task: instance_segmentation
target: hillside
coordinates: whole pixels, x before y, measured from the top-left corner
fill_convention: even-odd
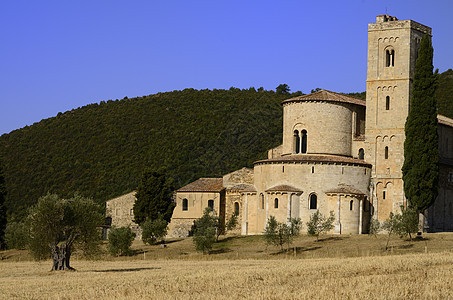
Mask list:
[[[166,166],[170,175],[175,179],[175,185],[179,187],[200,177],[219,176],[244,166],[252,166],[253,161],[264,158],[267,150],[281,143],[282,112],[280,102],[291,95],[278,95],[272,91],[243,90],[232,88],[228,90],[198,90],[188,89],[136,98],[103,102],[89,105],[63,113],[30,126],[0,136],[0,155],[4,162],[8,194],[6,203],[10,217],[21,217],[29,206],[46,192],[56,192],[65,197],[77,191],[83,195],[92,197],[101,203],[107,199],[135,189],[144,167]]]
[[[8,192],[6,205],[10,219],[21,219],[26,213],[26,209],[40,197],[48,192],[55,192],[66,198],[76,192],[93,198],[101,204],[108,199],[136,189],[140,175],[146,167],[166,166],[170,176],[174,178],[176,187],[180,187],[200,177],[219,176],[245,166],[251,167],[254,161],[265,158],[267,150],[280,144],[282,137],[282,112],[281,101],[296,94],[278,94],[272,91],[232,88],[228,90],[200,90],[188,89],[128,99],[103,101],[66,112],[4,135],[0,136],[0,157],[3,161]],[[439,86],[436,93],[440,113],[453,117],[453,69],[439,75]],[[348,94],[365,100],[365,92]]]

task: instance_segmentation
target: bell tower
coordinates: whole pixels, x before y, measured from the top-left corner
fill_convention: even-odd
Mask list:
[[[368,25],[367,83],[366,96],[366,122],[365,139],[366,143],[365,160],[373,165],[371,180],[372,201],[375,215],[380,222],[388,218],[390,212],[397,212],[405,202],[401,169],[404,161],[405,122],[409,111],[413,77],[419,44],[424,34],[431,35],[431,28],[410,20],[399,20],[395,17],[387,15],[380,15],[376,17],[376,22]]]

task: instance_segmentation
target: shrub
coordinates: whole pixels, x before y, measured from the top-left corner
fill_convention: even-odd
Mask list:
[[[160,214],[158,218],[159,219],[152,220],[148,219],[141,225],[142,231],[142,241],[146,244],[152,244],[159,240],[163,239],[167,234],[167,225],[168,225],[167,221],[163,219],[163,218]]]
[[[203,252],[203,254],[209,253],[213,245],[216,240],[216,231],[218,224],[218,217],[216,217],[214,212],[211,208],[206,208],[201,218],[195,221],[194,228],[193,241],[195,245],[196,250]]]
[[[29,240],[29,233],[28,226],[24,223],[15,222],[11,222],[7,224],[5,231],[5,239],[6,245],[8,249],[24,249],[27,247]]]
[[[330,211],[330,213],[329,217],[324,216],[318,209],[315,213],[310,216],[310,220],[306,223],[307,227],[307,232],[309,235],[316,236],[318,242],[319,238],[319,235],[323,233],[327,233],[328,231],[332,230],[334,226],[333,224],[335,220],[335,217],[333,211]]]
[[[108,250],[110,254],[114,256],[125,255],[131,255],[132,251],[130,248],[134,239],[137,234],[133,233],[130,227],[121,227],[117,228],[113,227],[110,232],[108,236]]]
[[[267,245],[272,244],[276,246],[280,246],[282,252],[283,250],[283,246],[286,242],[288,249],[289,249],[294,237],[299,235],[300,230],[302,225],[300,219],[300,218],[295,219],[291,218],[290,220],[290,224],[283,222],[277,222],[274,216],[270,216],[265,229],[264,233],[264,237]]]

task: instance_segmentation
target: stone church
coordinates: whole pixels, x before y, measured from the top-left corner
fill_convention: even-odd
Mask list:
[[[412,83],[419,44],[423,34],[431,35],[431,28],[410,20],[400,20],[387,14],[376,17],[376,23],[368,24],[368,45],[366,101],[325,90],[283,101],[283,140],[281,145],[268,151],[268,158],[255,162],[253,169],[244,168],[219,178],[201,178],[177,190],[175,194],[176,206],[169,228],[169,236],[187,236],[195,219],[201,216],[205,207],[211,207],[217,212],[223,222],[233,214],[239,215],[240,233],[246,235],[263,233],[269,216],[275,216],[279,222],[286,222],[291,218],[300,218],[305,224],[316,210],[327,216],[331,210],[335,215],[335,226],[332,233],[345,234],[360,234],[366,232],[370,220],[373,216],[381,222],[388,218],[390,212],[399,212],[401,206],[408,205],[404,195],[401,167],[404,160],[405,121],[409,111]],[[440,157],[440,182],[438,199],[427,211],[426,226],[427,231],[453,231],[453,120],[438,114],[439,151]]]

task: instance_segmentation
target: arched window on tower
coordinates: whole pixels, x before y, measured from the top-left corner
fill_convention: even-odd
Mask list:
[[[306,130],[302,130],[301,145],[301,153],[307,153],[307,132]]]
[[[358,154],[358,158],[362,160],[364,159],[364,149],[362,148],[360,148]]]
[[[395,51],[392,49],[387,49],[386,52],[386,67],[393,67],[394,65],[395,55]]]
[[[274,208],[277,209],[278,207],[278,198],[275,198],[274,201]]]
[[[350,209],[352,212],[353,208],[353,200],[351,200],[350,203]]]
[[[311,194],[309,198],[309,209],[317,209],[317,195],[315,194]]]
[[[264,199],[264,195],[262,194],[260,194],[260,208],[263,209],[264,209],[264,201],[265,203]]]
[[[187,211],[188,209],[188,201],[187,199],[183,199],[182,202],[182,209],[183,211]]]
[[[387,145],[385,148],[384,154],[384,158],[387,159],[388,159],[389,155],[389,149]]]
[[[386,96],[386,105],[385,103],[386,110],[389,110],[390,108],[390,96]]]
[[[296,154],[300,152],[300,139],[298,130],[295,130],[294,133],[294,153],[296,153]]]

